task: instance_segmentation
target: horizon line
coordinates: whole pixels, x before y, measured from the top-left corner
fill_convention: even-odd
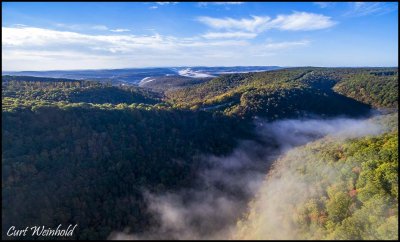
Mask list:
[[[166,68],[193,68],[197,67],[214,68],[218,68],[247,67],[269,67],[292,68],[398,68],[398,64],[397,66],[309,66],[311,65],[305,66],[290,66],[268,65],[246,65],[218,66],[194,65],[196,66],[162,66],[140,67],[132,67],[110,68],[87,69],[65,69],[43,70],[2,70],[2,76],[4,72],[43,72],[70,71],[89,71],[112,70],[117,70],[140,69],[145,69]]]

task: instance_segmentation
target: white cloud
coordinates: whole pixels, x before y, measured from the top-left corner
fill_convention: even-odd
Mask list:
[[[269,23],[272,24],[268,27],[284,30],[294,30],[292,31],[301,30],[314,30],[323,29],[331,27],[336,24],[335,22],[330,19],[332,18],[321,14],[308,13],[304,12],[296,12],[290,15],[279,15]]]
[[[81,48],[93,50],[100,50],[114,52],[123,52],[138,48],[146,48],[159,49],[168,48],[172,43],[170,38],[159,36],[161,35],[146,36],[124,35],[92,35],[66,31],[60,31],[40,28],[30,27],[13,28],[11,27],[2,27],[2,42],[3,47],[37,48],[42,47],[46,47],[46,49],[56,48],[61,49],[68,49]]]
[[[82,25],[72,24],[56,23],[55,22],[54,26],[61,28],[73,30],[79,30],[83,28],[83,26]],[[26,27],[26,25],[24,26],[20,26],[22,27]]]
[[[271,29],[287,30],[296,31],[300,31],[323,29],[331,27],[336,24],[330,17],[321,14],[317,14],[304,12],[294,12],[293,14],[287,15],[278,15],[276,18],[272,19],[268,16],[251,16],[253,17],[248,19],[242,18],[243,19],[223,18],[216,18],[204,16],[198,18],[197,20],[215,29],[238,30],[259,33],[266,30]]]
[[[3,70],[48,70],[63,69],[118,68],[158,66],[190,65],[237,65],[244,62],[248,65],[258,65],[275,64],[276,59],[267,63],[265,59],[277,53],[281,53],[290,48],[299,48],[308,45],[308,41],[270,42],[259,44],[252,44],[244,39],[257,35],[250,32],[210,32],[204,36],[184,37],[186,38],[154,34],[150,36],[144,35],[135,35],[122,32],[99,34],[86,34],[70,31],[63,31],[26,26],[2,27],[2,66]]]
[[[63,31],[32,27],[2,27],[2,50],[3,70],[32,70],[106,68],[119,68],[132,67],[177,65],[179,63],[184,63],[188,65],[211,64],[207,55],[214,53],[221,53],[219,57],[212,60],[222,61],[226,55],[231,54],[238,56],[239,49],[250,48],[248,41],[226,39],[210,40],[199,37],[181,38],[156,34],[150,36],[144,35],[135,35],[123,33],[114,34],[86,34],[69,31]]]
[[[240,5],[244,3],[245,2],[210,2],[210,4],[223,5]]]
[[[53,25],[59,28],[66,29],[74,31],[94,30],[105,31],[110,30],[109,27],[108,27],[104,25],[98,25],[80,24],[68,24],[60,23],[56,23]],[[22,25],[21,27],[23,27]],[[25,26],[26,28],[26,25]]]
[[[207,39],[212,39],[229,38],[240,38],[249,39],[254,38],[258,35],[256,33],[244,32],[209,32],[201,36]]]
[[[15,24],[11,26],[15,27],[25,27],[28,25],[22,24]]]
[[[67,29],[73,31],[77,31],[81,32],[87,30],[91,30],[108,31],[120,33],[121,32],[128,32],[131,30],[123,28],[118,28],[112,29],[104,25],[99,25],[79,24],[69,24],[57,23],[53,25],[55,26],[62,29]],[[29,27],[26,25],[13,25],[13,27]]]
[[[244,3],[245,2],[200,2],[199,1],[198,6],[203,7],[209,5],[240,5]]]
[[[166,5],[173,4],[174,5],[178,3],[179,2],[155,2],[159,5]]]
[[[158,4],[149,7],[149,9],[158,9],[159,7],[160,6],[164,6],[165,4],[165,6],[170,5],[174,5],[180,3],[178,2],[152,2],[156,4]],[[157,5],[158,5],[160,5],[158,6]]]
[[[124,32],[128,32],[131,30],[127,29],[123,29],[117,28],[119,29],[112,29],[109,31],[114,32],[118,32],[116,33]]]
[[[106,26],[102,25],[96,25],[92,27],[93,29],[98,30],[106,30],[110,29]]]
[[[380,2],[353,2],[355,3],[350,3],[350,8],[352,8],[343,15],[347,16],[351,16],[356,17],[371,15],[381,15],[389,13],[393,11],[397,11],[398,9],[398,3],[394,2],[386,2],[388,3]]]
[[[223,18],[216,18],[204,16],[197,18],[198,22],[199,21],[211,27],[211,28],[220,29],[226,29],[230,30],[235,29],[253,32],[257,31],[268,23],[270,19],[271,18],[267,16],[265,17],[254,16],[253,15],[251,19],[247,19],[241,18],[243,19]]]
[[[303,40],[299,41],[295,41],[279,42],[271,42],[264,45],[265,49],[270,50],[280,50],[292,48],[292,47],[305,46],[309,45],[310,41],[308,40]]]

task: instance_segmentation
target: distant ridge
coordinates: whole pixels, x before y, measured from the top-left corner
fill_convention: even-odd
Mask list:
[[[111,81],[119,83],[137,84],[142,80],[149,77],[153,78],[169,76],[182,76],[194,78],[199,78],[207,76],[212,77],[228,73],[238,73],[255,72],[282,69],[282,67],[276,66],[246,66],[224,67],[209,67],[199,66],[197,67],[169,67],[147,68],[136,68],[114,69],[84,70],[63,70],[41,71],[10,71],[2,72],[2,75],[25,76],[52,78],[60,78],[82,80],[86,80]]]

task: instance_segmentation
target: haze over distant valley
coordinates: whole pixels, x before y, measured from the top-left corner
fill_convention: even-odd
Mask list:
[[[238,66],[236,67],[176,67],[144,68],[118,69],[96,70],[74,70],[62,71],[64,70],[56,71],[21,71],[17,72],[3,71],[1,75],[28,76],[58,78],[64,78],[82,80],[112,81],[115,84],[144,84],[149,81],[164,77],[178,77],[201,78],[210,78],[229,73],[239,73],[256,72],[280,69],[282,67],[274,66]]]

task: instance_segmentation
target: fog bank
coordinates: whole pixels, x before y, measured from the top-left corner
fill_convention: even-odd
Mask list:
[[[209,164],[208,168],[198,171],[201,179],[198,186],[188,189],[183,189],[172,193],[154,194],[147,191],[144,192],[150,210],[157,218],[159,225],[149,229],[146,233],[132,235],[119,231],[112,233],[108,239],[218,239],[241,238],[237,230],[236,223],[248,209],[248,202],[257,195],[266,196],[255,200],[263,203],[258,205],[266,216],[262,216],[263,219],[276,218],[269,221],[257,221],[269,225],[266,232],[271,234],[270,238],[297,238],[291,233],[292,225],[282,220],[291,215],[284,212],[294,203],[302,202],[318,191],[298,177],[290,164],[285,164],[285,168],[279,167],[279,157],[292,152],[291,157],[297,157],[297,162],[302,162],[305,156],[301,153],[296,153],[296,147],[326,136],[341,140],[369,135],[377,135],[385,131],[380,125],[368,119],[356,119],[344,118],[322,119],[295,119],[267,122],[260,120],[256,120],[256,129],[261,142],[249,141],[244,141],[229,155],[225,157],[220,157],[205,155],[203,159]],[[316,176],[334,176],[335,172],[322,167],[316,170]],[[272,164],[275,169],[270,169]]]

